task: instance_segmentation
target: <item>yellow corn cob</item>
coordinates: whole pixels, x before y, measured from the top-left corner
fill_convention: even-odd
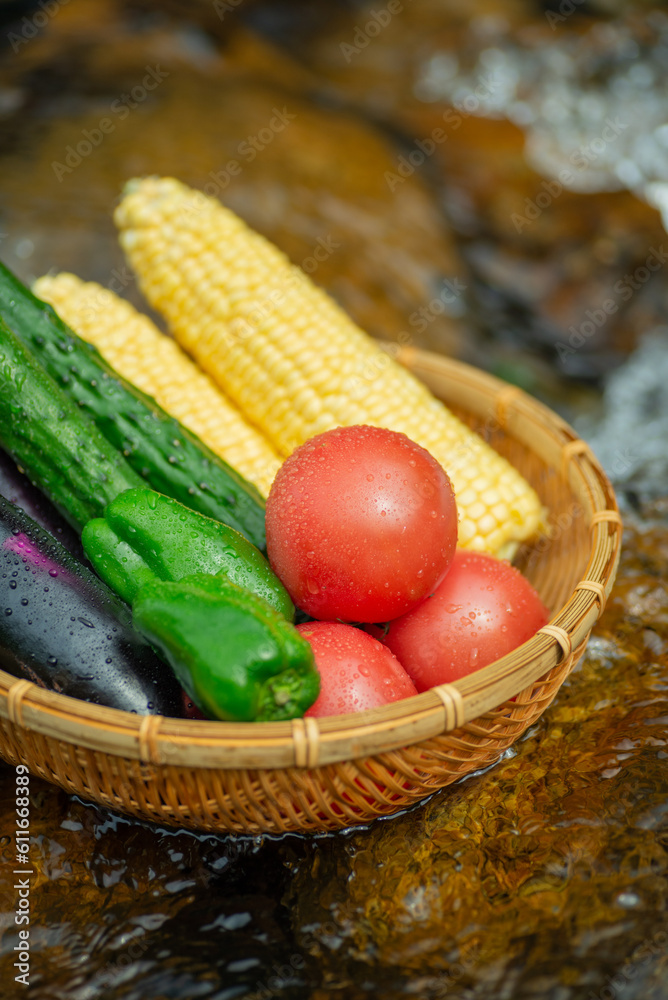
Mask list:
[[[281,461],[275,450],[256,428],[251,426],[211,380],[191,361],[174,341],[162,334],[149,318],[136,311],[132,305],[94,282],[85,283],[73,274],[62,273],[38,279],[34,286],[35,294],[52,305],[67,324],[80,336],[97,347],[108,362],[127,380],[155,399],[161,407],[195,434],[217,454],[249,480],[266,496]]]
[[[519,541],[537,532],[543,513],[538,497],[516,470],[445,408],[418,380],[390,358],[324,293],[267,240],[252,231],[227,208],[171,178],[148,178],[130,182],[115,215],[123,248],[150,303],[165,316],[174,336],[284,455],[315,434],[339,425],[366,423],[401,431],[429,450],[451,476],[460,512],[459,542],[466,547],[509,556]]]

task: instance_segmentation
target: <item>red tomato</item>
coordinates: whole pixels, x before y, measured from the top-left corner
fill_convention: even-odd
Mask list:
[[[535,590],[522,574],[509,563],[484,554],[458,550],[446,577],[434,593],[413,610],[391,622],[386,635],[375,625],[368,629],[395,653],[420,692],[439,684],[453,681],[489,664],[523,643],[548,621],[549,614]]]
[[[321,680],[320,695],[304,715],[315,717],[349,713],[379,706],[417,694],[415,686],[399,662],[388,648],[366,633],[349,625],[330,622],[311,622],[296,626],[298,631],[311,645]]]
[[[407,611],[431,593],[446,573],[456,546],[457,516],[454,494],[449,478],[433,457],[403,434],[371,426],[357,425],[333,429],[307,441],[286,460],[274,480],[266,505],[267,550],[272,567],[287,588],[295,604],[317,619],[372,622],[387,620]]]
[[[190,719],[198,719],[205,720],[206,716],[201,711],[192,701],[187,693],[182,689],[182,694],[184,710],[184,717]]]

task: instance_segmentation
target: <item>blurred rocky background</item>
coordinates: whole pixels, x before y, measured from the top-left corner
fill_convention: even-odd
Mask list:
[[[617,486],[628,528],[618,584],[585,658],[544,717],[497,766],[433,797],[429,803],[371,828],[318,839],[212,838],[142,826],[80,802],[35,779],[32,783],[32,998],[229,998],[420,997],[498,1000],[665,1000],[668,965],[666,724],[668,720],[668,12],[663,4],[626,0],[347,0],[178,0],[126,3],[115,0],[0,0],[0,257],[27,282],[51,269],[74,271],[141,302],[116,243],[111,213],[125,179],[137,174],[172,174],[220,198],[306,269],[373,335],[440,350],[486,368],[547,401],[590,440]],[[14,979],[13,770],[0,778],[1,922],[0,962],[5,997],[25,995]]]

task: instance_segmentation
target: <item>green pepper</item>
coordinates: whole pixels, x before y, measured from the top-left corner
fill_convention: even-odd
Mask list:
[[[163,656],[192,700],[208,715],[227,721],[277,721],[299,717],[318,697],[320,682],[310,645],[289,622],[263,599],[220,576],[195,574],[174,582],[152,581],[140,587],[133,604],[133,624]]]
[[[290,621],[294,616],[294,607],[286,590],[259,550],[234,528],[187,508],[179,502],[145,487],[124,490],[104,508],[104,517],[90,520],[85,526],[82,537],[85,552],[99,576],[130,604],[141,586],[152,580],[177,581],[186,576],[199,573],[224,576],[261,597]]]

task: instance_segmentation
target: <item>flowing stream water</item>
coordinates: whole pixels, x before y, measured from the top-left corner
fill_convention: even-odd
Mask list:
[[[6,1000],[163,1000],[423,998],[460,1000],[664,1000],[668,993],[668,328],[668,234],[668,19],[657,3],[477,0],[470,4],[415,0],[398,3],[123,3],[110,0],[51,2],[0,7],[0,257],[27,282],[52,269],[70,270],[141,302],[116,242],[110,215],[124,180],[140,173],[172,174],[223,199],[330,291],[369,333],[455,354],[523,386],[568,417],[591,442],[619,490],[627,528],[618,582],[585,656],[547,712],[496,765],[435,795],[407,813],[362,828],[322,837],[214,837],[152,827],[85,803],[36,778],[31,780],[30,987],[16,982],[14,769],[0,765],[0,991]]]

